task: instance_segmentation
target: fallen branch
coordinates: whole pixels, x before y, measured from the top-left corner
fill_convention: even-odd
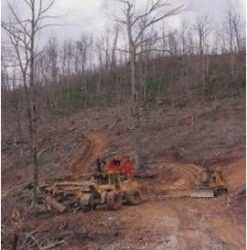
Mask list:
[[[52,243],[49,244],[41,248],[41,250],[46,250],[51,249],[64,243],[64,240],[62,240]]]
[[[24,183],[22,184],[21,184],[17,186],[15,186],[7,190],[2,190],[1,197],[3,199],[12,194],[22,190],[28,185],[30,184],[28,183],[29,184],[25,183]]]

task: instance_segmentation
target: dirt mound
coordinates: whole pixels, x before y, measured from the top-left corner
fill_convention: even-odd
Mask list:
[[[212,168],[219,169],[221,170],[226,181],[230,192],[244,185],[245,185],[246,181],[245,179],[246,173],[246,167],[245,169],[246,164],[245,160],[245,156],[244,156],[233,159],[232,159],[227,162],[218,163],[211,166]]]
[[[144,192],[147,194],[166,195],[170,195],[174,197],[177,196],[188,196],[191,189],[195,188],[202,169],[201,167],[194,164],[190,164],[182,162],[171,160],[167,160],[162,158],[158,160],[156,164],[157,166],[155,170],[157,174],[152,178],[142,181],[143,185]]]

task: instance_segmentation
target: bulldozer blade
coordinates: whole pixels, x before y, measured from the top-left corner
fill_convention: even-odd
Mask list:
[[[198,190],[193,190],[191,194],[191,197],[194,198],[211,198],[215,197],[214,191],[210,189],[196,189]]]

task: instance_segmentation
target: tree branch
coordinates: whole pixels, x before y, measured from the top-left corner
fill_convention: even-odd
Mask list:
[[[145,30],[152,25],[168,17],[175,15],[179,13],[179,11],[181,11],[184,6],[185,5],[181,5],[177,7],[158,17],[153,17],[151,21],[150,21],[142,27],[135,39],[134,41],[137,42]]]
[[[172,52],[169,50],[165,49],[161,49],[149,48],[151,49],[147,49],[136,53],[136,55],[140,55],[145,53],[154,51],[159,52],[166,52],[172,55]]]
[[[30,35],[23,23],[21,19],[19,18],[14,10],[13,6],[10,4],[8,0],[7,1],[8,6],[16,21],[20,26],[21,27],[23,32],[30,37]]]

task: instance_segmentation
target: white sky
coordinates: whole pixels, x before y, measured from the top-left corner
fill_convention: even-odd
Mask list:
[[[55,27],[47,29],[42,35],[42,40],[47,38],[52,35],[57,36],[59,41],[62,41],[66,39],[75,39],[79,38],[82,32],[89,32],[95,35],[104,33],[113,23],[110,17],[110,12],[105,5],[107,1],[111,10],[113,5],[109,3],[114,1],[112,0],[56,0],[51,13],[57,15],[65,15],[54,22],[66,24],[61,27]],[[180,2],[184,3],[189,7],[189,11],[184,13],[172,20],[170,20],[169,26],[178,24],[180,19],[186,18],[191,19],[196,16],[208,16],[212,23],[220,24],[228,9],[230,4],[232,8],[240,9],[242,17],[245,17],[246,9],[245,0],[171,0],[172,3]],[[135,0],[142,7],[147,0]],[[6,0],[2,0],[2,15],[4,18],[4,4]],[[18,4],[23,0],[8,0],[11,2],[16,1]],[[116,13],[119,10],[115,9]]]
[[[62,14],[68,12],[67,17],[64,17],[62,22],[70,24],[70,25],[63,28],[57,28],[52,31],[56,33],[60,36],[66,38],[74,38],[79,37],[82,31],[89,31],[96,34],[100,32],[104,32],[107,26],[111,25],[110,15],[109,10],[106,9],[104,3],[108,2],[111,8],[110,0],[57,0],[54,7],[55,14]],[[220,23],[225,15],[229,5],[231,5],[231,8],[236,8],[240,9],[243,17],[245,16],[245,12],[246,8],[245,4],[245,0],[179,0],[189,6],[189,11],[180,15],[179,19],[185,17],[190,18],[197,15],[208,16],[211,21],[216,23]],[[136,2],[140,4],[144,4],[147,0],[137,0]],[[174,0],[169,2],[175,2]]]

